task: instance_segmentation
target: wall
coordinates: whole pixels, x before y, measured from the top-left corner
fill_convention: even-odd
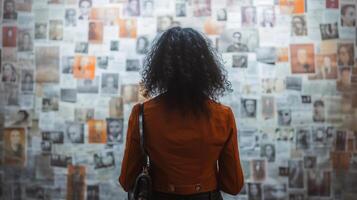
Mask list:
[[[0,99],[1,107],[1,196],[6,199],[125,199],[125,194],[117,183],[125,142],[125,131],[132,106],[143,99],[139,94],[140,71],[145,52],[156,35],[171,26],[192,27],[205,33],[214,45],[222,54],[234,91],[220,100],[233,108],[239,131],[238,138],[246,182],[246,186],[239,196],[224,195],[225,199],[355,199],[357,179],[357,100],[356,87],[357,83],[356,42],[356,0],[317,0],[313,1],[293,0],[190,0],[144,0],[138,1],[110,0],[1,0],[2,31]]]

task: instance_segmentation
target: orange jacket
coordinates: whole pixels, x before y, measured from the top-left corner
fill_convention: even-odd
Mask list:
[[[224,192],[234,195],[239,193],[244,183],[244,179],[240,162],[237,137],[237,130],[234,116],[232,110],[228,107],[208,99],[208,104],[211,111],[211,118],[196,118],[190,115],[184,117],[176,112],[168,112],[166,106],[162,103],[162,98],[156,97],[144,103],[145,136],[146,148],[151,161],[150,170],[153,183],[153,190],[162,192],[180,194],[190,194],[210,191],[218,188]],[[125,191],[128,191],[133,186],[135,179],[142,169],[142,156],[140,148],[139,127],[139,104],[136,104],[133,108],[129,118],[125,149],[119,181]]]

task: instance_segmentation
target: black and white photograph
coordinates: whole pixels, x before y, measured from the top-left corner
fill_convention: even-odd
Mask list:
[[[123,131],[124,126],[123,123],[123,119],[112,118],[108,118],[106,119],[107,129],[107,143],[122,143],[123,141]]]
[[[99,189],[100,189],[99,185],[87,185],[87,190],[86,192],[87,200],[99,200],[100,198],[100,193]]]
[[[325,147],[326,143],[327,145],[327,140],[325,132],[325,128],[321,126],[322,127],[313,127],[312,131],[313,143],[315,147]]]
[[[267,175],[266,174],[266,160],[262,159],[253,159],[251,162],[251,167],[252,179],[255,181],[264,181]]]
[[[287,76],[285,80],[286,89],[288,90],[301,91],[302,89],[302,77],[298,76]]]
[[[67,168],[68,165],[72,164],[72,157],[66,155],[58,154],[53,154],[52,152],[51,156],[50,163],[52,167],[56,167]]]
[[[340,12],[341,19],[340,23],[342,27],[355,27],[356,23],[356,5],[354,4],[341,4],[340,6],[341,14]]]
[[[283,126],[290,126],[292,121],[292,114],[291,109],[279,109],[277,110],[278,114],[278,125]]]
[[[150,45],[148,37],[145,36],[141,36],[137,38],[136,45],[136,52],[139,54],[146,54],[148,52],[149,48],[149,43]]]
[[[17,43],[18,41],[17,47],[18,45],[18,51],[21,52],[28,52],[33,51],[33,33],[31,29],[19,29],[18,32],[18,36]]]
[[[232,67],[235,68],[248,68],[248,55],[246,54],[235,54],[233,55],[232,56]]]
[[[241,98],[241,113],[242,117],[249,118],[256,118],[257,116],[257,100],[255,99],[245,98]]]
[[[64,133],[60,131],[43,131],[42,134],[42,140],[49,141],[51,141],[51,143],[56,144],[63,144],[64,142]]]
[[[86,54],[88,53],[88,42],[76,42],[75,47],[75,53],[79,53]]]
[[[97,75],[93,80],[91,79],[78,79],[77,82],[77,92],[80,93],[91,93],[95,94],[99,92],[99,78]]]
[[[295,15],[292,17],[291,24],[291,35],[294,36],[307,36],[307,27],[306,16],[304,15]]]
[[[335,142],[335,150],[338,151],[346,151],[347,135],[346,131],[344,130],[338,130],[336,131]]]
[[[2,64],[2,68],[1,73],[2,71],[1,81],[7,83],[17,83],[19,78],[19,70],[16,66],[15,63],[5,62]]]
[[[282,183],[278,183],[280,184],[264,184],[263,187],[264,200],[286,200],[288,196],[287,187],[287,185]]]
[[[66,133],[66,141],[68,141],[70,143],[84,143],[84,125],[80,123],[72,122],[66,122],[65,135]]]
[[[116,94],[120,91],[118,91],[119,85],[119,74],[115,73],[103,73],[101,78],[101,93],[104,94]]]
[[[136,16],[140,16],[140,1],[138,0],[127,0],[124,5],[124,16],[128,16],[132,17]]]
[[[254,27],[256,25],[257,21],[257,16],[256,7],[250,6],[242,6],[241,9],[242,17],[241,15],[242,23],[242,27]]]
[[[34,92],[34,71],[31,69],[22,69],[21,76],[21,92],[28,94],[30,94]]]
[[[296,143],[296,147],[297,149],[306,150],[310,148],[311,142],[311,130],[312,129],[303,127],[299,127],[297,128],[296,129],[296,140],[295,138]]]
[[[315,169],[317,166],[317,157],[315,156],[308,155],[304,156],[304,168],[307,169]]]
[[[110,151],[106,152],[96,153],[93,155],[94,163],[94,169],[98,169],[114,167],[115,166],[114,153]]]
[[[97,61],[96,63],[97,67],[104,70],[108,68],[109,58],[108,56],[97,56]]]
[[[271,28],[275,26],[276,20],[275,11],[273,6],[265,6],[263,7],[258,9],[258,14],[260,15],[260,19],[259,24],[261,27],[267,28]]]
[[[47,37],[47,23],[37,22],[35,24],[35,34],[34,36],[35,40],[45,40]]]
[[[63,40],[63,21],[61,20],[50,20],[49,23],[49,39],[51,40],[58,41]]]
[[[62,59],[62,64],[61,62],[62,68],[62,73],[65,74],[72,74],[73,72],[74,60],[74,56],[63,56]]]
[[[186,3],[184,2],[179,2],[181,3],[176,3],[175,6],[176,13],[176,17],[186,17],[186,11],[187,13],[186,8]]]
[[[70,27],[75,27],[77,24],[77,15],[76,17],[77,12],[76,9],[73,8],[69,8],[65,10],[65,26]]]
[[[275,145],[273,144],[262,144],[261,147],[261,157],[266,158],[268,162],[274,162],[275,160],[275,154],[276,156],[275,149]]]
[[[259,39],[258,32],[254,29],[230,29],[223,31],[219,38],[219,50],[222,52],[254,52],[259,45]]]
[[[30,185],[26,185],[25,192],[27,198],[30,199],[44,199],[45,197],[45,190],[42,186],[35,184],[28,184]]]
[[[73,103],[77,102],[77,90],[75,89],[66,88],[62,88],[60,92],[61,100],[63,102]]]
[[[95,112],[94,108],[75,108],[74,113],[74,117],[76,122],[84,123],[90,120],[94,119],[94,110]]]
[[[5,126],[8,127],[27,127],[31,125],[32,118],[30,110],[18,109],[10,109],[12,110],[7,110],[5,121]]]
[[[262,191],[262,187],[261,183],[252,182],[248,182],[250,183],[247,183],[248,191],[248,196],[249,200],[263,200],[262,194],[263,195]]]
[[[164,32],[166,30],[172,26],[173,21],[173,17],[168,15],[163,15],[165,16],[158,16],[157,19],[157,32],[160,33]]]
[[[256,53],[257,61],[260,62],[273,65],[276,62],[277,58],[276,48],[272,47],[261,47],[256,49]]]
[[[16,10],[16,7],[15,0],[4,0],[3,7],[3,19],[6,20],[17,20],[18,14]]]
[[[324,24],[320,24],[320,29],[322,41],[323,40],[337,39],[339,38],[338,23],[336,22],[337,23]]]
[[[289,170],[288,183],[289,188],[293,188],[300,189],[304,188],[304,178],[303,161],[301,160],[289,160],[288,163]]]
[[[139,59],[127,59],[126,62],[126,71],[139,71],[140,69],[140,63]]]
[[[154,0],[141,0],[140,3],[141,7],[140,12],[142,17],[152,17],[154,13]]]
[[[119,48],[120,42],[116,40],[112,41],[110,41],[110,51],[119,51]]]
[[[78,19],[81,20],[88,20],[89,18],[90,12],[92,5],[92,0],[78,0],[79,10]]]
[[[227,10],[224,8],[220,8],[219,10],[218,8],[216,15],[217,15],[216,17],[217,21],[227,21]]]

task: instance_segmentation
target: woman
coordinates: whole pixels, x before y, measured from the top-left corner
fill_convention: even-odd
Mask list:
[[[163,33],[152,47],[144,63],[143,78],[143,86],[149,96],[157,95],[144,103],[145,135],[146,149],[151,160],[150,171],[153,182],[153,200],[169,200],[178,197],[185,199],[222,199],[219,190],[234,195],[239,193],[244,183],[242,168],[240,164],[235,119],[231,108],[217,102],[216,99],[225,92],[231,90],[230,83],[227,79],[221,59],[218,58],[213,49],[201,34],[190,28],[173,27]],[[119,181],[125,191],[131,190],[136,177],[139,173],[143,164],[139,141],[139,103],[133,107],[129,120],[125,151]],[[219,165],[219,171],[217,167],[217,160]]]
[[[5,63],[3,66],[3,70],[2,81],[4,82],[11,83],[15,83],[17,80],[17,74],[16,69],[14,65],[10,63]]]

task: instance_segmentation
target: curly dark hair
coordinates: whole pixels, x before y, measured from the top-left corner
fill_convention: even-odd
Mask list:
[[[219,96],[223,96],[225,92],[232,92],[231,84],[227,79],[227,73],[224,67],[221,56],[219,56],[216,50],[211,45],[210,41],[202,34],[191,28],[172,27],[164,32],[155,40],[146,56],[142,73],[142,82],[143,88],[149,97],[162,94],[166,97],[166,102],[170,109],[178,109],[184,113],[193,112],[196,114],[203,112],[209,114],[205,102],[208,98],[217,101]]]

